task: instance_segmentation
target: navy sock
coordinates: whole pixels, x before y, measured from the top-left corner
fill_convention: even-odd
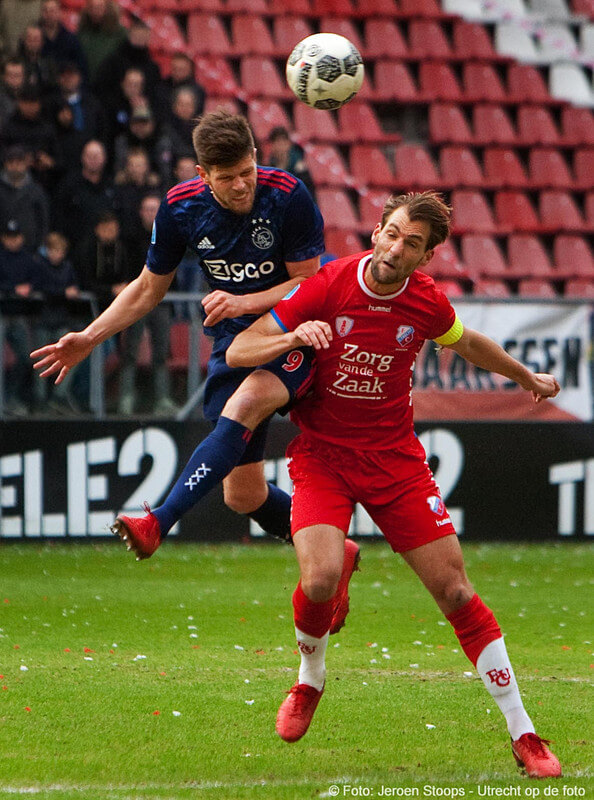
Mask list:
[[[291,528],[290,523],[291,497],[285,492],[280,489],[274,484],[268,483],[269,493],[265,502],[257,509],[249,514],[250,518],[257,522],[265,532],[275,537],[291,543]]]
[[[228,475],[231,470],[237,465],[242,456],[251,437],[251,431],[240,423],[225,417],[220,417],[213,431],[199,444],[162,505],[152,510],[160,524],[162,536],[165,536],[172,526],[191,508]]]

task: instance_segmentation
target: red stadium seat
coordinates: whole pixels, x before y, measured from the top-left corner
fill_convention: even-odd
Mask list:
[[[272,100],[260,99],[256,99],[251,101],[248,107],[248,120],[257,140],[262,141],[266,141],[271,131],[275,127],[282,126],[290,130],[292,129],[292,123],[286,112],[279,102]]]
[[[415,189],[425,189],[441,187],[441,179],[429,152],[422,145],[401,144],[395,148],[394,158],[395,170],[395,184],[404,190]]]
[[[448,279],[439,279],[435,281],[437,287],[449,297],[459,297],[464,295],[464,291],[460,284],[457,281]]]
[[[326,228],[324,232],[326,251],[340,257],[348,256],[352,254],[360,252],[364,250],[360,237],[351,231],[332,228]]]
[[[231,43],[221,18],[213,14],[197,12],[188,14],[187,27],[187,35],[190,52],[198,54],[213,54],[227,57],[232,51]]]
[[[371,17],[365,20],[365,43],[364,54],[367,59],[387,58],[394,59],[406,58],[409,54],[407,42],[398,23],[390,19],[379,19]]]
[[[395,0],[357,0],[356,4],[355,15],[362,18],[393,17],[397,12],[397,5]]]
[[[310,0],[268,0],[269,4],[269,13],[281,16],[285,15],[305,17],[311,15],[312,11]],[[298,40],[294,41],[296,45]]]
[[[452,192],[451,203],[453,208],[452,221],[452,232],[458,234],[475,232],[486,233],[496,233],[497,227],[491,208],[482,192],[473,190],[457,190]]]
[[[437,18],[443,16],[443,12],[437,0],[399,0],[398,14],[414,18],[418,17]]]
[[[549,110],[540,106],[533,106],[525,105],[519,107],[517,120],[518,136],[518,143],[525,145],[550,145],[555,146],[560,143],[560,137],[559,132]]]
[[[375,99],[382,101],[391,101],[395,100],[402,104],[417,102],[419,98],[419,91],[409,69],[405,63],[398,61],[377,61],[375,65],[374,77],[375,87]]]
[[[334,33],[343,36],[353,43],[360,53],[364,52],[364,43],[354,24],[350,19],[325,16],[320,20],[320,30],[324,32]]]
[[[594,145],[594,118],[593,111],[588,108],[579,108],[572,106],[567,106],[562,109],[561,116],[561,124],[563,143],[573,145]]]
[[[411,56],[420,60],[427,59],[449,59],[453,55],[451,46],[445,33],[439,22],[432,20],[414,18],[410,20],[409,31],[409,47]]]
[[[573,197],[570,193],[559,190],[545,190],[540,193],[539,203],[540,217],[543,228],[553,231],[561,230],[566,231],[585,231],[587,226]],[[590,221],[590,225],[594,225],[594,217]]]
[[[594,282],[590,279],[578,278],[568,280],[565,285],[564,292],[564,296],[574,296],[583,300],[587,298],[593,300],[594,300]]]
[[[312,176],[316,185],[324,185],[345,187],[353,183],[352,177],[351,177],[342,158],[334,146],[328,145],[310,144],[307,149],[307,162]]]
[[[594,277],[594,256],[585,237],[579,235],[562,233],[555,236],[553,244],[553,257],[556,273],[587,278],[591,281]]]
[[[359,197],[360,224],[359,229],[364,233],[369,235],[381,220],[383,209],[388,196],[386,192],[372,190]]]
[[[533,148],[529,155],[529,174],[531,185],[537,188],[545,188],[549,187],[567,189],[572,187],[574,182],[567,163],[559,150],[550,148]]]
[[[371,105],[367,103],[354,100],[339,108],[338,112],[339,130],[342,140],[348,142],[367,142],[390,143],[400,141],[401,137],[397,134],[384,132],[376,115]]]
[[[462,263],[452,240],[450,238],[436,247],[433,256],[423,271],[434,277],[467,278],[466,266]]]
[[[476,104],[473,109],[474,143],[484,145],[498,144],[503,145],[513,145],[517,140],[517,136],[510,118],[505,109],[501,106],[486,104]]]
[[[494,200],[495,213],[500,230],[510,232],[517,231],[536,232],[540,230],[540,222],[528,195],[521,191],[503,190],[496,193]]]
[[[242,88],[250,98],[263,96],[277,98],[282,100],[293,98],[294,96],[282,78],[273,60],[263,56],[252,55],[242,58],[240,64],[240,80]]]
[[[195,55],[194,61],[200,81],[207,93],[207,100],[210,95],[221,97],[226,96],[236,97],[241,94],[241,90],[227,59],[221,56],[213,55]]]
[[[496,148],[486,148],[483,155],[485,178],[485,185],[491,188],[524,188],[528,186],[528,177],[516,151],[512,149]]]
[[[474,139],[470,126],[461,108],[455,105],[436,103],[432,103],[429,108],[429,140],[434,144],[452,143],[463,144],[471,144]]]
[[[235,52],[240,55],[257,54],[271,56],[275,55],[275,47],[270,29],[262,17],[254,15],[240,14],[231,17],[231,27],[233,47]]]
[[[311,108],[300,102],[296,101],[293,106],[294,119],[296,131],[302,139],[332,142],[336,142],[340,141],[339,131],[333,116],[328,113],[323,113],[316,109]]]
[[[268,10],[268,6],[266,0],[226,0],[225,5],[225,12],[235,14],[239,13],[258,14],[265,14]]]
[[[204,108],[204,115],[219,110],[224,110],[230,113],[235,114],[240,113],[241,109],[240,108],[239,102],[232,97],[218,97],[214,95],[208,94],[205,99]]]
[[[492,41],[485,26],[464,20],[458,19],[454,22],[453,31],[453,49],[455,56],[464,60],[471,59],[481,59],[488,60],[497,58]]]
[[[550,259],[541,239],[537,236],[529,234],[513,234],[508,237],[508,259],[510,268],[517,277],[551,277],[554,273]]]
[[[351,0],[314,0],[314,10],[316,14],[320,16],[327,15],[331,15],[339,17],[349,17],[353,16],[355,12],[355,8]]]
[[[378,147],[367,145],[353,145],[350,149],[350,167],[351,173],[361,185],[382,186],[388,187],[394,184],[394,175],[387,158],[382,150]]]
[[[155,13],[145,15],[144,20],[150,28],[151,31],[149,43],[150,49],[159,52],[163,52],[170,53],[178,51],[185,51],[188,43],[174,15],[163,13]]]
[[[587,190],[591,188],[593,184],[594,168],[594,149],[575,149],[573,161],[575,180],[575,188],[583,190]]]
[[[457,78],[452,68],[447,62],[433,61],[421,62],[419,69],[419,84],[421,93],[425,99],[442,101],[447,102],[457,102],[462,99],[463,93]]]
[[[344,190],[333,188],[321,188],[316,191],[317,202],[324,219],[325,225],[331,228],[353,231],[359,229],[359,223],[353,206],[347,194]]]
[[[314,32],[309,22],[302,17],[298,16],[288,16],[280,14],[273,19],[273,39],[277,54],[286,57],[291,53],[296,44]]]
[[[497,103],[505,101],[506,97],[506,91],[494,67],[490,64],[481,62],[467,61],[463,67],[463,83],[465,99],[472,102],[493,102]]]
[[[508,271],[505,258],[500,246],[492,236],[476,234],[465,234],[461,240],[462,259],[470,276],[486,276],[506,277]]]
[[[528,102],[539,103],[548,103],[551,99],[547,85],[543,76],[537,67],[527,64],[511,63],[508,68],[507,80],[508,86],[508,99],[520,103]]]
[[[504,280],[478,278],[473,285],[473,295],[495,298],[508,298],[511,294],[509,287]]]
[[[524,279],[519,281],[518,290],[519,295],[524,297],[545,298],[554,298],[558,296],[555,290],[550,282],[544,279]]]
[[[441,148],[439,166],[443,184],[452,187],[460,187],[483,186],[484,178],[481,167],[473,151],[466,147],[450,147]]]
[[[587,223],[587,227],[591,233],[594,229],[594,192],[589,192],[585,198],[585,215]]]

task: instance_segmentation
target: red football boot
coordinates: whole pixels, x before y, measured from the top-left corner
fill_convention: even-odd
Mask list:
[[[288,692],[288,697],[284,700],[279,709],[276,722],[276,731],[281,738],[289,743],[299,740],[307,731],[324,689],[318,690],[307,684],[296,683]]]
[[[512,742],[512,752],[518,765],[530,778],[539,778],[558,777],[562,775],[561,765],[556,757],[548,748],[549,741],[541,738],[534,733],[526,733],[517,740]]]
[[[349,582],[354,571],[358,571],[358,566],[360,559],[360,551],[358,545],[348,537],[345,541],[345,547],[343,567],[335,596],[335,602],[333,615],[330,630],[330,634],[336,633],[344,626],[349,610],[349,599],[348,590]]]
[[[117,518],[110,528],[113,534],[117,535],[127,544],[127,549],[135,552],[137,561],[148,558],[154,553],[161,543],[161,532],[158,520],[150,511],[150,507],[145,503],[144,508],[147,513],[144,517],[134,518],[123,515]]]

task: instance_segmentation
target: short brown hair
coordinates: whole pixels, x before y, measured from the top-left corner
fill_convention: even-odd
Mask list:
[[[450,231],[451,213],[452,209],[445,201],[441,194],[433,191],[424,192],[411,192],[406,194],[392,195],[385,203],[382,215],[381,224],[383,229],[391,215],[397,208],[406,207],[409,219],[413,221],[427,221],[431,227],[426,249],[431,250],[448,238]]]
[[[69,248],[69,244],[68,239],[59,232],[55,231],[50,231],[45,238],[44,243],[47,248],[53,247],[62,249],[66,253]]]
[[[232,114],[222,109],[207,114],[201,118],[198,124],[194,129],[192,138],[198,162],[203,169],[208,170],[214,166],[228,167],[234,165],[253,152],[255,145],[253,136],[246,118],[238,114]]]

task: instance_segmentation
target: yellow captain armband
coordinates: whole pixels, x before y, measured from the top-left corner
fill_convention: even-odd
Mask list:
[[[447,346],[456,343],[462,336],[464,332],[464,326],[456,314],[454,323],[448,331],[441,336],[434,339],[435,342],[441,346]]]

